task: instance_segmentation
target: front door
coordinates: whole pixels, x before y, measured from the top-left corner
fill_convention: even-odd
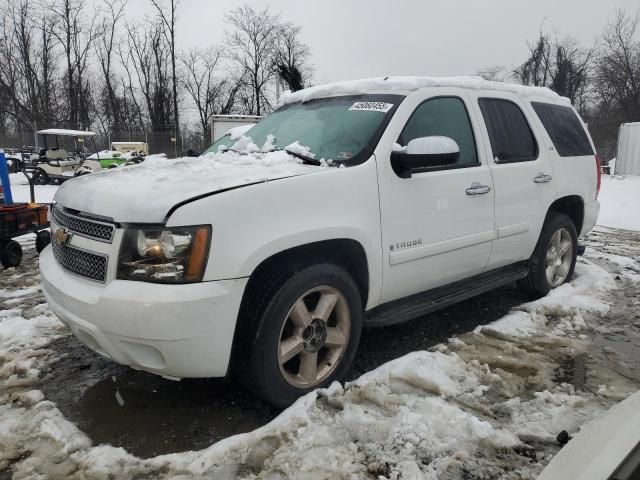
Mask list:
[[[390,150],[377,156],[379,179],[383,258],[383,284],[380,303],[389,301],[453,282],[482,272],[487,264],[495,234],[494,227],[494,189],[490,169],[484,157],[477,117],[469,107],[467,93],[459,89],[439,88],[430,93],[423,91],[408,96],[399,109],[389,130],[400,132],[394,142],[404,147],[415,138],[434,136],[445,136],[457,141],[461,154],[454,165],[424,169],[408,178],[399,178],[390,166]]]

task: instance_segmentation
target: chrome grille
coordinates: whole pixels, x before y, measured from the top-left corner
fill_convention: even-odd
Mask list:
[[[79,235],[105,242],[111,243],[114,235],[115,227],[111,224],[88,219],[67,213],[61,210],[59,206],[53,206],[52,211],[53,217],[56,224],[69,230]]]
[[[101,282],[105,282],[107,273],[108,257],[104,255],[92,253],[66,245],[60,244],[55,238],[51,241],[54,256],[60,265],[65,269],[77,275]]]

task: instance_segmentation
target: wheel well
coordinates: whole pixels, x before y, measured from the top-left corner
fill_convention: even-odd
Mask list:
[[[302,245],[282,251],[262,261],[253,271],[245,288],[235,329],[229,368],[229,373],[233,375],[246,352],[246,348],[251,348],[252,335],[248,336],[244,333],[253,332],[258,328],[259,318],[259,312],[256,306],[261,304],[274,294],[282,283],[289,277],[291,271],[295,272],[311,264],[326,262],[335,264],[345,269],[353,278],[361,295],[363,307],[367,302],[369,291],[369,275],[366,255],[364,249],[359,242],[349,239],[334,239]],[[273,282],[267,289],[261,288],[269,281]],[[254,298],[257,293],[260,298]]]
[[[577,233],[579,236],[583,226],[584,218],[584,200],[579,196],[573,195],[560,198],[554,201],[549,208],[549,212],[557,212],[565,214],[571,218],[576,228]]]
[[[361,294],[363,307],[367,303],[369,286],[369,275],[366,255],[364,249],[359,242],[349,239],[333,239],[331,240],[321,241],[294,247],[278,253],[264,260],[253,272],[245,289],[245,293],[250,292],[252,287],[273,270],[280,269],[287,264],[297,268],[315,263],[326,262],[333,263],[345,269],[352,277],[356,283]]]

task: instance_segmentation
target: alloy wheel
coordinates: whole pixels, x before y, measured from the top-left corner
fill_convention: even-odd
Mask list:
[[[281,374],[289,384],[298,388],[311,388],[317,386],[330,376],[340,362],[348,346],[351,327],[351,314],[345,296],[337,289],[330,286],[318,286],[300,296],[290,309],[283,323],[278,343],[278,361]]]
[[[565,228],[561,228],[555,232],[550,242],[546,257],[546,274],[547,280],[552,288],[558,287],[566,281],[573,261],[573,244],[570,232]]]

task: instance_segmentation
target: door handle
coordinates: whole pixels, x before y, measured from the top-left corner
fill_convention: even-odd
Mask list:
[[[539,183],[547,183],[552,181],[552,176],[547,174],[541,173],[540,173],[533,179],[534,183],[535,183],[541,184]]]
[[[486,185],[483,185],[477,182],[473,182],[471,186],[470,187],[466,189],[466,194],[469,195],[475,195],[486,194],[490,192],[490,187]]]

